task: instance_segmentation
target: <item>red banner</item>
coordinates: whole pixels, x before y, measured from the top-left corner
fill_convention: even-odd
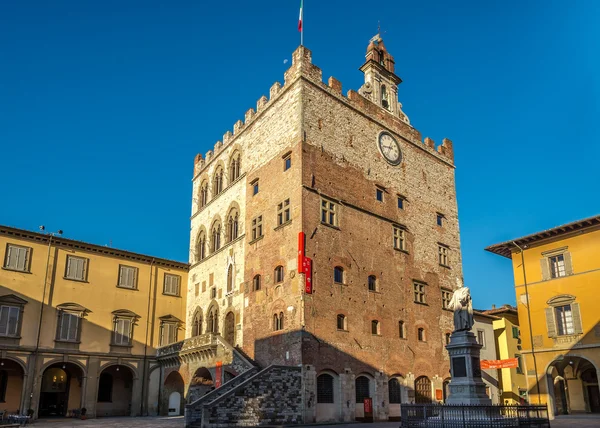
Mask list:
[[[298,239],[298,273],[304,273],[304,264],[305,244],[305,236],[304,232],[299,232]]]
[[[370,414],[373,412],[372,405],[372,399],[370,398],[364,398],[364,413],[366,417],[368,415],[366,414]]]
[[[303,265],[305,276],[305,290],[306,294],[312,294],[313,292],[312,275],[312,259],[305,257],[304,258]]]
[[[219,360],[216,364],[215,388],[219,388],[221,386],[222,382],[222,362],[220,361]]]
[[[495,369],[510,368],[514,368],[518,367],[518,358],[509,358],[511,359],[497,360],[481,360],[480,364],[482,369]]]

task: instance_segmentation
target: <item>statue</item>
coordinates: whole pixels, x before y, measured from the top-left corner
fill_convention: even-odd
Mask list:
[[[458,287],[454,292],[448,307],[449,309],[454,311],[454,331],[470,331],[474,324],[473,315],[472,301],[469,288],[465,287],[459,283]]]

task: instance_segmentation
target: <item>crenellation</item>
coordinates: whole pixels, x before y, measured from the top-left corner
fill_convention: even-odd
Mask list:
[[[212,160],[213,156],[213,151],[211,151],[209,150],[206,154],[206,156],[205,157],[207,162],[211,160]]]
[[[242,120],[238,120],[234,125],[233,130],[233,134],[236,135],[242,130],[244,126],[244,122]]]
[[[247,125],[253,118],[255,114],[255,110],[252,108],[251,108],[247,110],[244,117],[244,123]]]
[[[223,146],[223,143],[221,141],[217,141],[214,146],[214,154],[217,155],[221,150]]]
[[[232,139],[233,135],[231,131],[227,131],[223,136],[223,144],[226,145],[228,144],[231,139]]]
[[[311,51],[303,46],[301,46],[295,50],[292,56],[292,66],[284,73],[284,77],[286,84],[294,80],[300,76],[302,76],[316,83],[322,83],[322,70],[318,67],[312,64],[312,55]]]
[[[328,86],[336,93],[340,95],[342,95],[342,85],[340,81],[335,78],[336,77],[331,76],[328,80]]]
[[[444,138],[441,145],[438,148],[438,152],[439,152],[445,156],[453,162],[454,160],[453,143],[450,139]]]
[[[270,91],[270,100],[273,100],[275,97],[280,91],[282,87],[280,83],[281,82],[276,82],[271,86]]]
[[[268,102],[268,98],[264,95],[257,101],[257,106],[256,111],[259,112],[265,107]]]
[[[428,137],[427,136],[424,140],[424,145],[430,149],[435,150],[435,144],[434,140]]]

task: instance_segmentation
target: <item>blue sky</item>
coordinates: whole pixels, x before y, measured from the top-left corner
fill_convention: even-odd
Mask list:
[[[43,223],[49,230],[64,229],[66,237],[187,261],[193,159],[196,153],[205,153],[276,82],[281,80],[299,40],[297,25],[299,0],[206,2],[196,1],[0,1],[0,165],[5,186],[0,205],[0,223],[33,230]],[[398,74],[404,79],[398,94],[414,126],[439,144],[445,136],[455,141],[457,184],[465,281],[472,288],[477,308],[515,301],[509,260],[483,252],[485,246],[599,213],[598,177],[600,98],[600,1],[405,1],[305,0],[305,45],[313,51],[313,61],[324,70],[324,77],[336,76],[346,89],[359,89],[366,45],[381,23],[387,47],[395,57]]]

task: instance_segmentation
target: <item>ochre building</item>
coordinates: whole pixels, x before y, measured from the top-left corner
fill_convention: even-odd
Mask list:
[[[12,413],[28,414],[30,408],[34,417],[72,416],[85,408],[87,417],[153,415],[159,412],[160,369],[156,357],[156,348],[185,338],[185,292],[188,264],[24,230],[0,226],[0,409]]]
[[[600,216],[595,216],[513,240],[491,246],[487,250],[512,260],[525,370],[530,404],[547,403],[552,415],[572,413],[600,413],[600,391],[598,385],[600,361],[600,299],[597,288],[600,281]]]
[[[449,377],[448,355],[444,347],[447,334],[452,331],[451,313],[444,309],[462,276],[453,146],[446,138],[440,146],[413,127],[400,107],[397,67],[380,36],[370,41],[362,70],[365,80],[361,88],[343,95],[342,84],[332,77],[324,84],[321,70],[311,62],[311,52],[303,46],[294,51],[292,65],[285,73],[283,84],[275,83],[267,95],[260,98],[208,153],[196,157],[194,167],[186,324],[186,340],[158,350],[165,381],[162,402],[169,403],[182,394],[187,398],[186,417],[188,426],[261,422],[275,424],[322,421],[349,421],[370,417],[380,421],[399,417],[401,403],[443,401],[443,381]],[[298,270],[299,251],[312,260],[312,293],[306,293],[307,274]],[[371,412],[365,413],[364,399],[372,399]],[[269,411],[276,401],[277,412]]]

